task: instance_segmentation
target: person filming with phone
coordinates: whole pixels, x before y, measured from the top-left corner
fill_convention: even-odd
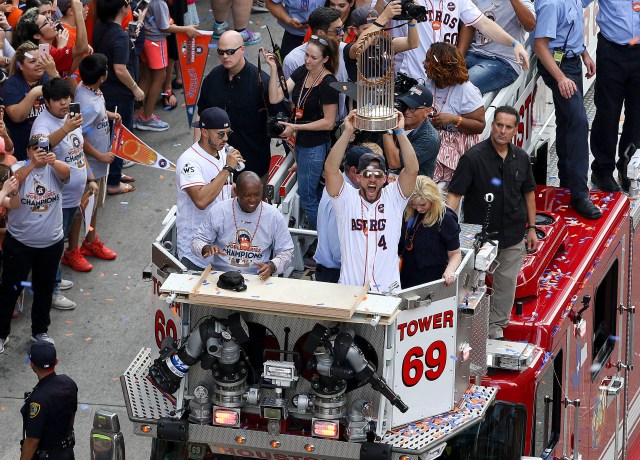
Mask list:
[[[3,203],[10,210],[8,218],[8,227],[3,246],[3,266],[11,268],[3,270],[0,286],[0,353],[4,352],[5,346],[8,342],[13,311],[17,299],[22,291],[29,272],[32,271],[31,286],[33,293],[31,320],[31,334],[34,341],[43,340],[54,343],[48,334],[52,301],[53,284],[64,245],[63,240],[62,193],[63,185],[69,181],[70,169],[64,162],[57,160],[55,154],[39,147],[39,138],[33,136],[28,142],[28,164],[19,170],[20,184],[19,189],[13,191],[8,203],[6,199]]]

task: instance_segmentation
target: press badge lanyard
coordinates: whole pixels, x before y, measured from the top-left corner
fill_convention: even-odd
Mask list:
[[[324,68],[318,75],[307,92],[303,95],[304,90],[310,74],[308,71],[303,84],[295,108],[294,119],[297,120],[302,119],[304,111],[304,106],[311,92],[323,76],[324,72]]]

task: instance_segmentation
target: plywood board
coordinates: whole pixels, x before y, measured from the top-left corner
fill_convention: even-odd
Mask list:
[[[189,295],[189,302],[193,304],[209,305],[246,309],[254,311],[267,311],[289,313],[296,313],[301,315],[321,317],[331,319],[346,319],[350,318],[367,293],[368,286],[352,286],[286,278],[272,277],[265,281],[261,281],[257,275],[244,275],[247,291],[237,292],[218,288],[216,285],[219,275],[223,272],[206,270]]]

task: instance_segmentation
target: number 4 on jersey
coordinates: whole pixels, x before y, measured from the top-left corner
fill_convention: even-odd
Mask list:
[[[387,248],[386,240],[384,235],[382,235],[379,240],[378,245],[378,247],[380,247],[384,250],[388,249]]]

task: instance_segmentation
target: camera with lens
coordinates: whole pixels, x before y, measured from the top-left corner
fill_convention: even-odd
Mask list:
[[[277,115],[268,117],[267,120],[267,135],[271,138],[279,138],[284,131],[286,127],[278,122],[290,122],[290,118],[284,112],[279,112]]]
[[[396,77],[394,83],[394,108],[403,113],[407,108],[406,104],[399,100],[399,98],[407,93],[415,86],[419,84],[418,80],[408,76],[406,73],[399,72]]]
[[[409,20],[409,21],[414,19],[418,22],[425,22],[427,19],[427,9],[423,6],[414,4],[412,0],[401,0],[401,13],[393,17],[394,20]]]

